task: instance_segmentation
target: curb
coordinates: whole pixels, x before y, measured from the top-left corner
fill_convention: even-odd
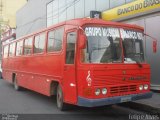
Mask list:
[[[148,105],[141,103],[133,102],[129,102],[127,103],[123,103],[121,104],[122,106],[134,109],[142,111],[148,112],[152,114],[160,114],[160,108],[158,108]]]

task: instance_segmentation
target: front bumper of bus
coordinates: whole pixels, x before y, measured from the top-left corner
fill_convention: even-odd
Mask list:
[[[78,97],[78,104],[79,106],[92,107],[107,105],[110,105],[120,103],[132,101],[143,99],[151,98],[152,96],[152,92],[147,92],[149,93],[134,94],[133,95],[119,96],[109,98],[93,99],[89,99],[81,97]]]

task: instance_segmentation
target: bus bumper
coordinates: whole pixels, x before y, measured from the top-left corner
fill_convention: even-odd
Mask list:
[[[151,98],[152,96],[152,92],[147,92],[149,93],[134,94],[133,95],[119,96],[109,98],[93,99],[89,99],[81,97],[78,97],[78,104],[79,106],[92,107],[101,106],[114,104],[126,102],[138,100],[142,99]]]

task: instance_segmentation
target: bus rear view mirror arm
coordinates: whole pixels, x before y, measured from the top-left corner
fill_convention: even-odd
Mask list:
[[[154,53],[158,52],[157,51],[157,41],[158,43],[157,39],[145,33],[144,34],[144,35],[151,38],[153,42],[152,43],[153,54]]]

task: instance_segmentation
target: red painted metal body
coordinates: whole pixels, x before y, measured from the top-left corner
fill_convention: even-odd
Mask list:
[[[46,41],[47,43],[47,33],[52,29],[62,26],[64,27],[63,45],[62,50],[58,52],[47,53],[47,44],[46,42],[44,53],[40,54],[36,54],[17,56],[10,57],[2,59],[3,78],[8,81],[12,83],[13,73],[16,74],[17,79],[20,86],[27,88],[45,95],[50,96],[53,94],[52,87],[52,83],[56,82],[61,85],[64,95],[64,102],[72,104],[77,104],[78,100],[78,96],[85,98],[91,99],[110,98],[116,96],[122,96],[149,92],[149,90],[143,90],[141,91],[137,88],[142,84],[146,84],[150,85],[150,66],[146,63],[142,63],[142,67],[140,67],[136,64],[115,63],[107,64],[87,64],[81,63],[80,56],[80,50],[78,46],[79,40],[78,38],[79,34],[79,26],[82,27],[86,25],[99,25],[123,28],[135,29],[143,32],[143,28],[133,25],[121,24],[123,23],[107,22],[102,20],[94,19],[78,19],[74,20],[71,20],[48,28],[13,41],[14,42],[33,36],[41,32],[46,32]],[[77,40],[75,58],[75,62],[73,65],[69,65],[65,64],[66,43],[67,33],[72,31],[77,32]],[[104,87],[108,89],[108,93],[106,95],[102,95],[96,96],[94,92],[96,88],[104,88]],[[135,77],[137,76],[145,76],[145,80],[130,80],[131,77]],[[87,85],[87,79],[88,75],[92,80],[92,85],[90,86]]]

